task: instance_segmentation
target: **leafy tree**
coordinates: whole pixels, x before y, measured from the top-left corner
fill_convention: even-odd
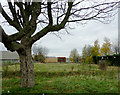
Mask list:
[[[98,42],[98,41],[97,39],[94,43],[94,45],[91,50],[91,55],[94,56],[100,56],[100,46]]]
[[[83,47],[82,54],[82,62],[85,63],[90,63],[91,61],[91,52],[92,46],[90,45],[86,45]]]
[[[87,47],[86,44],[83,48],[82,53],[82,61],[84,64],[87,57],[88,57],[87,52]]]
[[[8,2],[9,11],[5,11],[4,4],[3,6],[0,2],[0,12],[2,16],[10,26],[14,27],[17,31],[15,34],[15,32],[10,35],[8,35],[2,27],[0,24],[0,31],[2,36],[2,40],[1,41],[9,51],[17,51],[20,57],[20,62],[21,82],[21,87],[33,87],[34,85],[34,67],[32,62],[31,49],[33,43],[34,43],[50,32],[54,32],[63,29],[68,26],[70,22],[80,22],[90,20],[98,20],[102,22],[104,21],[108,21],[110,17],[114,15],[113,11],[117,8],[119,2],[115,1],[111,1],[111,0],[107,2],[106,0],[99,1],[90,0],[92,1],[86,0],[71,0],[71,2],[66,2],[63,0],[59,1],[55,0],[51,2],[46,2],[46,0],[44,0],[40,2],[33,2],[36,0],[27,0],[28,2],[27,2],[20,0],[20,3],[18,0],[14,0],[17,2],[11,2],[11,0],[7,0]],[[42,25],[43,27],[41,30],[37,29],[38,25]]]
[[[94,61],[93,57],[102,55],[100,53],[100,46],[98,42],[98,41],[97,39],[94,43],[94,45],[91,50],[91,54],[90,59],[91,63],[95,63],[95,59]]]
[[[89,45],[88,45],[86,49],[87,51],[87,55],[89,56],[93,55],[91,53],[91,50],[93,46]]]
[[[33,54],[36,55],[40,55],[41,54],[46,57],[49,51],[48,48],[40,46],[34,45],[32,48]]]
[[[101,54],[104,55],[108,55],[112,54],[111,47],[112,44],[111,43],[109,38],[105,37],[104,40],[105,41],[102,46],[101,49]]]
[[[78,61],[79,63],[80,57],[78,53],[77,49],[73,49],[70,53],[69,59],[73,62],[77,63]]]
[[[48,49],[46,47],[42,47],[40,46],[34,45],[32,48],[34,55],[34,59],[32,60],[37,61],[38,61],[42,63],[45,63],[45,60],[48,53]]]
[[[117,40],[113,42],[112,45],[112,50],[114,53],[115,54],[119,54],[119,46],[117,45],[119,45]]]
[[[45,63],[45,56],[42,54],[38,54],[40,55],[35,55],[33,60],[36,61],[43,63]]]

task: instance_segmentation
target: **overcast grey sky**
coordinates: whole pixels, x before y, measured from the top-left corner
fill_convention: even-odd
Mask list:
[[[116,40],[117,40],[118,36],[118,16],[116,15],[113,21],[109,24],[104,24],[97,21],[90,21],[86,24],[85,25],[77,24],[72,24],[71,26],[75,28],[76,29],[68,29],[68,31],[70,34],[71,35],[66,34],[65,31],[66,30],[61,30],[59,35],[61,36],[61,39],[55,35],[51,33],[49,33],[45,36],[35,43],[35,44],[48,48],[49,51],[48,56],[62,56],[69,57],[70,51],[75,48],[77,49],[80,55],[81,55],[82,49],[86,43],[88,46],[88,44],[93,45],[95,40],[99,40],[100,45],[102,45],[104,38],[105,37],[109,37],[112,42]],[[11,27],[7,25],[2,25],[7,34],[9,34],[13,33],[14,29]],[[0,50],[7,50],[1,42],[0,44]]]

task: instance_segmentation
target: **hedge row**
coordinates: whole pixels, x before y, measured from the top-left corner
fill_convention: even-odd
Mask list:
[[[99,60],[105,60],[109,61],[111,66],[120,66],[120,54],[114,54],[114,55],[100,56],[93,56],[93,60],[95,64],[98,64]]]

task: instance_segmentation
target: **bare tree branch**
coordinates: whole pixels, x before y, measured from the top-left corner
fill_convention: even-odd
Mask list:
[[[22,15],[23,21],[24,24],[23,24],[25,27],[24,23],[25,25],[28,21],[27,17],[26,16],[25,11],[23,7],[23,3],[21,2],[15,2],[15,4],[19,7],[20,11],[21,16],[20,14],[21,17]]]
[[[11,2],[12,1],[10,0],[10,2],[8,1],[9,8],[13,16],[14,21],[20,26],[17,16],[15,9],[15,5],[14,8]]]
[[[0,7],[1,11],[0,12],[5,19],[6,19],[9,24],[13,26],[19,31],[21,30],[21,27],[18,25],[20,24],[18,24],[11,19],[4,10],[1,5],[1,4],[0,2]]]
[[[12,42],[9,41],[9,38],[7,34],[6,34],[0,24],[0,29],[1,35],[0,35],[2,38],[1,42],[4,43],[4,44],[8,50],[15,51],[19,50],[20,49],[25,47],[23,45],[19,43],[14,41]]]
[[[49,25],[53,25],[53,21],[52,14],[51,6],[51,2],[47,2],[48,7],[47,5],[48,12],[49,24]]]

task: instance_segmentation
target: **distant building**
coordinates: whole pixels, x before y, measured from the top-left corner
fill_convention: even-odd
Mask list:
[[[57,63],[58,62],[57,57],[46,57],[45,62],[48,63]]]
[[[0,59],[0,61],[5,62],[19,62],[19,56],[17,52],[4,51],[0,51],[0,56],[1,54]]]
[[[66,62],[66,57],[58,57],[58,62],[63,63],[61,62]]]
[[[45,62],[48,63],[54,63],[61,62],[59,63],[66,62],[66,57],[46,57]]]

